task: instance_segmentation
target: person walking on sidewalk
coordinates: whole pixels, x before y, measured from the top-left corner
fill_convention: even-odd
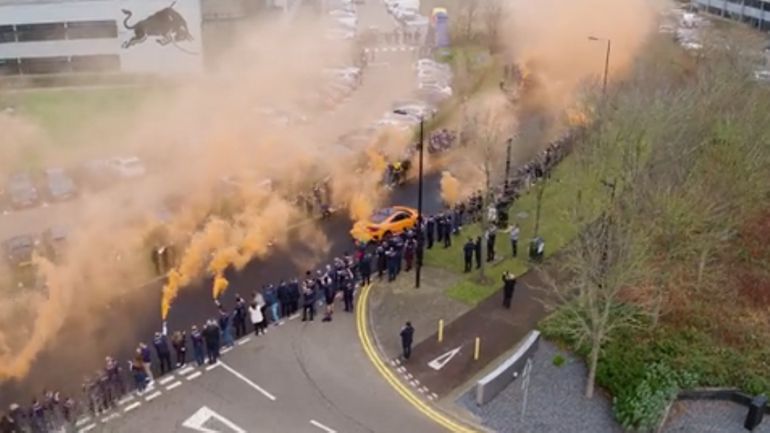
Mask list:
[[[515,275],[508,271],[505,271],[502,276],[502,280],[504,284],[503,291],[503,307],[510,310],[511,302],[515,289],[516,283],[516,279]]]
[[[405,325],[402,328],[400,332],[403,353],[402,354],[404,360],[408,360],[411,356],[412,346],[413,341],[414,329],[411,322],[407,321]]]
[[[517,257],[517,247],[519,238],[520,230],[518,224],[515,224],[511,231],[509,235],[512,249],[512,257]]]

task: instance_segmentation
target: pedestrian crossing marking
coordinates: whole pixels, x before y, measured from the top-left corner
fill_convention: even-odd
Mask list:
[[[199,371],[198,371],[186,377],[187,380],[189,381],[194,379],[202,375],[203,374]]]
[[[176,378],[173,376],[168,376],[158,380],[158,382],[160,385],[164,385],[174,380]]]
[[[145,398],[146,401],[150,401],[160,396],[161,394],[161,392],[160,391],[156,391]]]
[[[141,405],[141,402],[135,402],[130,405],[129,405],[124,408],[124,412],[129,412],[137,408]]]
[[[182,382],[178,381],[173,383],[167,387],[166,388],[167,391],[169,391],[174,389],[182,385]]]
[[[183,369],[178,372],[179,375],[185,375],[195,369],[194,368],[193,366],[189,366]]]

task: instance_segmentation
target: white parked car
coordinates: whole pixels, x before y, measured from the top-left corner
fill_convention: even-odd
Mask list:
[[[424,69],[429,68],[441,70],[448,72],[451,72],[451,67],[447,64],[443,63],[427,58],[422,58],[417,61],[415,65],[415,69]]]
[[[146,172],[145,166],[139,158],[135,156],[131,156],[127,157],[116,157],[108,160],[108,166],[120,176],[126,178],[131,178],[143,176]]]

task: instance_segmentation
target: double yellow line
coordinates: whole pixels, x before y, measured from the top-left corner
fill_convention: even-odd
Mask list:
[[[365,352],[372,363],[379,373],[390,385],[399,394],[420,412],[433,421],[450,431],[460,433],[478,433],[476,430],[464,425],[433,408],[414,393],[396,377],[396,375],[389,369],[378,355],[370,337],[367,324],[368,323],[367,312],[368,298],[372,285],[363,286],[356,305],[356,323],[359,339]]]

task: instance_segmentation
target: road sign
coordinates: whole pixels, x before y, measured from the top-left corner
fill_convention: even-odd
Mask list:
[[[205,406],[203,406],[190,417],[184,421],[182,425],[187,428],[202,433],[246,433],[246,431],[228,419]],[[203,426],[208,422],[213,421],[228,428],[225,430],[216,430]]]
[[[432,368],[437,371],[442,369],[447,363],[451,361],[451,360],[460,350],[462,346],[458,346],[458,347],[447,352],[434,359],[428,363],[428,366]]]

